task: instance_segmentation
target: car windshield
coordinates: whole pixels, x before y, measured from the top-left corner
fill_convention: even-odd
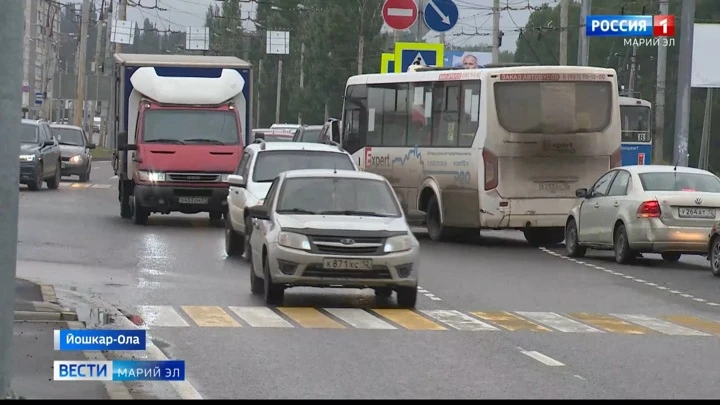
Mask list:
[[[688,191],[701,192],[720,193],[720,179],[710,174],[690,173],[662,172],[648,173],[639,174],[643,189],[646,191]]]
[[[342,215],[388,217],[400,217],[401,213],[391,189],[386,182],[380,180],[352,178],[322,177],[308,177],[304,178],[292,178],[285,181],[279,196],[275,212],[288,214],[327,215]]]
[[[344,153],[319,151],[295,150],[284,150],[282,151],[268,151],[260,152],[256,161],[252,178],[254,182],[271,182],[282,172],[293,170],[312,169],[321,169],[356,170],[350,157]]]
[[[212,144],[235,145],[239,143],[239,134],[236,117],[234,111],[200,110],[149,110],[144,113],[144,122],[143,141],[155,143]]]
[[[321,129],[306,129],[302,134],[301,140],[299,141],[303,142],[318,143],[321,132]]]
[[[23,123],[21,133],[21,143],[28,144],[34,144],[38,143],[38,127],[34,125],[24,124]]]
[[[84,137],[82,131],[76,129],[68,128],[52,128],[53,134],[61,145],[85,146]]]

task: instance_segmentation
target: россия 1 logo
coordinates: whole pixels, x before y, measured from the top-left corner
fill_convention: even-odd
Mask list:
[[[585,32],[587,37],[609,36],[618,37],[628,37],[624,39],[624,46],[675,46],[675,17],[671,15],[657,15],[653,16],[645,15],[593,15],[586,17],[586,23]]]

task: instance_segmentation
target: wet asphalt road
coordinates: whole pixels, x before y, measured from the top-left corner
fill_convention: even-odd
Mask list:
[[[610,254],[591,251],[585,259],[572,261],[563,256],[563,248],[531,249],[517,232],[487,232],[480,240],[464,244],[434,243],[422,237],[421,294],[416,311],[395,310],[394,299],[378,303],[370,291],[289,289],[284,308],[265,308],[260,299],[249,294],[249,269],[243,260],[225,258],[222,227],[211,224],[206,215],[153,216],[147,226],[137,226],[119,217],[117,193],[108,163],[97,163],[89,188],[64,184],[60,191],[22,192],[18,252],[18,275],[41,278],[56,285],[61,298],[107,304],[143,317],[149,332],[170,358],[185,359],[189,380],[204,398],[649,398],[719,398],[720,388],[716,377],[720,351],[720,279],[712,277],[704,257],[683,258],[679,264],[667,264],[652,255],[633,266],[615,265]]]

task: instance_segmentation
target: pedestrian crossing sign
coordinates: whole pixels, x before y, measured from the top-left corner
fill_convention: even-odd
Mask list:
[[[406,72],[411,65],[430,66],[443,66],[444,58],[444,45],[440,43],[402,43],[400,42],[395,44],[395,52],[394,56],[395,66],[395,73]]]
[[[394,73],[395,69],[395,58],[394,60],[395,55],[392,53],[383,53],[381,56],[381,68],[380,73]]]

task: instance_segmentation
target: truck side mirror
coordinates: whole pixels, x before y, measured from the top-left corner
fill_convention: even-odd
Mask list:
[[[128,133],[125,131],[121,131],[117,133],[117,148],[120,150],[126,146],[128,142]]]

